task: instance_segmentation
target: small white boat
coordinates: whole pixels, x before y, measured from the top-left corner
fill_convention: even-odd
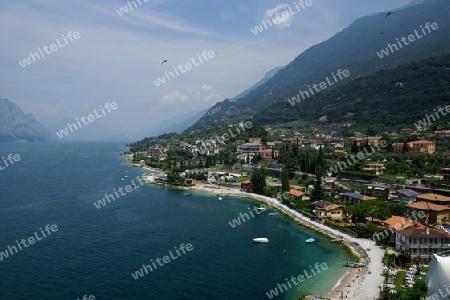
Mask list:
[[[279,214],[276,212],[272,213],[269,213],[269,216],[274,216]]]
[[[120,179],[123,181],[124,181],[124,178]]]
[[[267,210],[268,209],[264,206],[261,206],[256,209],[263,211]]]
[[[184,196],[192,196],[192,193],[186,192],[185,191]]]
[[[218,199],[219,201],[223,201],[221,200],[224,198],[220,197]]]
[[[306,238],[305,243],[311,243],[315,242],[315,239],[313,238],[308,238],[310,239],[307,239]]]
[[[253,241],[255,243],[265,243],[269,242],[269,239],[265,238],[254,238]]]

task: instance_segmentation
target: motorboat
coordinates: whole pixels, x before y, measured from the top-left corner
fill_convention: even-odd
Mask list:
[[[315,242],[315,239],[313,238],[309,238],[305,240],[305,243],[311,243]]]
[[[253,241],[255,243],[265,243],[269,242],[269,239],[265,238],[254,238]]]
[[[184,196],[192,196],[192,193],[186,192],[185,191]]]
[[[261,206],[257,208],[258,210],[263,211],[267,210],[267,207],[263,206]]]
[[[276,212],[272,212],[274,213],[269,213],[269,216],[274,216],[279,214]]]
[[[218,197],[218,200],[221,201],[222,201],[223,198],[222,197]]]

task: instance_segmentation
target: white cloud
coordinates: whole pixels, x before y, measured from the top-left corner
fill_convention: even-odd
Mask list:
[[[174,91],[176,92],[172,92],[165,95],[158,101],[161,103],[170,104],[178,102],[184,102],[188,100],[188,97],[184,94],[179,91]]]
[[[207,91],[212,89],[212,87],[207,85],[203,85],[202,87],[201,85],[201,89],[204,91]]]
[[[285,28],[290,26],[294,20],[294,15],[288,10],[289,6],[288,4],[279,4],[273,8],[266,10],[265,15],[265,19],[273,19],[276,26],[280,28]],[[275,15],[278,13],[278,16]]]
[[[204,85],[200,87],[200,88],[195,94],[195,98],[197,102],[204,103],[208,103],[213,104],[224,99],[224,97],[219,94],[212,92],[212,86]]]

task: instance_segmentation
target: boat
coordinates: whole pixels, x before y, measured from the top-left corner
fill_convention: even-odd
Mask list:
[[[276,212],[272,213],[269,213],[269,216],[274,216],[279,214]]]
[[[310,239],[307,239],[306,238],[305,243],[311,243],[315,242],[315,239],[313,238],[308,238]]]
[[[266,243],[270,241],[266,238],[254,238],[253,241],[255,243]]]
[[[185,191],[184,196],[192,196],[192,193],[186,192]]]
[[[120,179],[123,181],[124,181],[124,178]]]
[[[220,197],[218,199],[219,201],[223,201],[221,200],[224,198]]]
[[[265,211],[267,208],[265,206],[261,206],[257,208],[258,210]]]

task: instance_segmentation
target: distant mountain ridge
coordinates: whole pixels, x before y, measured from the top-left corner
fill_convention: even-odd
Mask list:
[[[287,100],[297,95],[299,91],[309,85],[322,82],[327,76],[339,69],[349,69],[351,76],[321,93],[328,93],[337,88],[341,87],[355,79],[371,75],[382,69],[394,69],[398,66],[407,64],[414,60],[419,61],[434,56],[444,55],[450,52],[450,0],[432,0],[428,1],[415,1],[404,7],[395,10],[391,16],[385,17],[386,11],[357,19],[347,28],[325,41],[311,47],[302,53],[265,83],[233,103],[227,99],[215,105],[196,123],[184,132],[188,132],[230,123],[238,122],[250,119],[257,119],[264,122],[264,115],[286,105]],[[389,43],[394,44],[397,38],[408,37],[428,22],[438,22],[439,29],[381,59],[375,54],[386,47]],[[301,115],[288,114],[279,116],[280,123],[293,121],[304,118],[308,120],[310,116],[308,111],[303,111]]]
[[[259,81],[253,85],[248,89],[243,92],[240,93],[234,97],[229,100],[233,102],[247,95],[252,91],[264,84],[269,80],[279,71],[285,67],[277,67],[265,73],[264,77]]]
[[[10,101],[4,98],[0,98],[0,142],[14,142],[18,141],[39,142],[55,141],[55,138],[45,126],[38,122],[32,114],[25,114],[16,103]]]

